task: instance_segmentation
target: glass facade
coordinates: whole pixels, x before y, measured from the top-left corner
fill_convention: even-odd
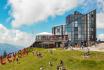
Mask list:
[[[82,42],[86,41],[88,45],[92,43],[90,42],[95,42],[96,40],[96,10],[94,10],[86,14],[82,14],[78,12],[75,11],[73,15],[68,15],[66,18],[66,29],[68,33],[69,39],[70,40],[72,44],[80,44]]]
[[[57,35],[67,35],[66,26],[67,25],[59,25],[61,26],[56,26],[52,28],[52,34]]]
[[[51,39],[52,35],[37,35],[36,37],[36,41],[49,41]]]

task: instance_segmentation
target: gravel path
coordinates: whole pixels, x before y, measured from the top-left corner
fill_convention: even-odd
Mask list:
[[[91,51],[93,51],[104,52],[104,43],[99,43],[101,44],[97,44],[95,47],[95,45],[87,48]],[[73,50],[71,49],[75,50],[79,50],[84,51],[80,48],[68,48],[68,50]]]

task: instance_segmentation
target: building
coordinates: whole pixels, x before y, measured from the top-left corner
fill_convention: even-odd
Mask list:
[[[61,25],[57,26],[54,26],[52,29],[52,34],[54,35],[55,39],[54,40],[56,47],[60,47],[60,46],[64,47],[64,43],[68,40],[68,35],[66,29],[66,25]]]
[[[64,25],[59,25],[61,26],[56,26],[52,28],[52,33],[44,32],[37,34],[35,39],[35,43],[32,43],[34,44],[30,47],[40,47],[49,48],[60,47],[64,47],[64,43],[68,40],[68,36],[66,30],[66,26]]]
[[[31,47],[38,47],[49,48],[53,48],[58,47],[56,48],[61,47],[65,46],[64,45],[63,41],[64,43],[67,39],[68,41],[68,35],[62,35],[64,36],[60,35],[55,35],[47,32],[43,32],[36,35],[35,43],[33,43]]]
[[[52,38],[53,34],[52,36],[52,33],[44,32],[37,34],[35,39],[35,43],[32,43],[34,44],[30,47],[37,47],[50,48],[55,47],[55,44]]]
[[[85,42],[88,44],[86,45],[91,45],[95,43],[96,41],[96,10],[94,10],[86,14],[78,13],[80,12],[75,11],[74,14],[68,15],[66,18],[66,29],[68,33],[69,39],[72,45],[79,44],[81,44],[81,42]]]
[[[57,35],[63,35],[61,36],[66,35],[67,35],[66,26],[67,25],[60,25],[58,26],[54,26],[52,29],[52,34]]]
[[[72,14],[67,16],[66,19],[66,24],[64,25],[54,26],[52,29],[52,33],[48,33],[46,32],[40,33],[36,35],[36,39],[35,44],[34,42],[32,46],[37,47],[51,48],[54,47],[63,47],[66,45],[64,44],[69,44],[73,46],[74,45],[81,45],[82,42],[86,42],[87,46],[89,46],[95,44],[96,40],[96,10],[94,10],[88,13],[84,14],[83,14],[79,12],[76,11]]]

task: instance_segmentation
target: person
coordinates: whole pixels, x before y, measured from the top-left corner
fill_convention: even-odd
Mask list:
[[[41,57],[42,57],[42,55],[39,51],[38,56]]]
[[[17,64],[20,64],[19,59],[17,56],[16,60]]]
[[[67,42],[65,42],[64,44],[65,50],[67,47]]]
[[[57,70],[59,70],[60,66],[58,64],[57,66]]]
[[[35,55],[35,51],[32,51],[33,57]]]
[[[70,49],[73,50],[73,47],[71,43],[70,45]]]
[[[16,53],[13,52],[13,61],[17,60],[16,59]]]
[[[87,42],[85,41],[83,43],[83,47],[84,55],[85,59],[87,57],[89,57],[89,49],[87,45]]]
[[[64,64],[62,60],[60,60],[60,65],[63,66],[63,64]]]
[[[62,70],[66,70],[66,69],[63,65]]]
[[[88,42],[84,41],[83,46],[86,47],[87,47],[87,43]]]
[[[89,57],[89,48],[88,47],[84,47],[84,57]]]
[[[49,66],[51,66],[52,68],[52,65],[53,67],[52,62],[49,61]]]
[[[83,42],[81,42],[81,49],[83,49],[84,45],[83,46]]]
[[[43,65],[42,67],[41,65],[40,70],[44,70]]]

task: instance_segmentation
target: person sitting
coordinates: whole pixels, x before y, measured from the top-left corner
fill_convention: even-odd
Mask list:
[[[62,60],[60,60],[60,65],[63,66],[64,64]]]
[[[57,70],[59,70],[60,66],[58,64],[57,66]]]
[[[49,61],[49,66],[51,66],[52,68],[52,65],[53,67],[52,62]]]
[[[43,65],[42,67],[41,65],[40,70],[44,70]]]
[[[35,54],[35,51],[32,51],[34,57]]]

